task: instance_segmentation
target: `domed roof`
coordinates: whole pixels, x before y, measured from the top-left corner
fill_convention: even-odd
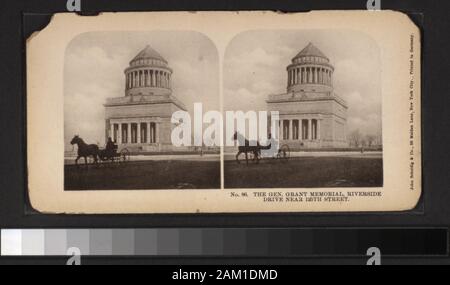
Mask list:
[[[131,62],[142,59],[155,59],[160,60],[166,63],[168,62],[155,50],[148,45],[146,47],[135,56]]]
[[[295,56],[294,59],[296,58],[308,56],[313,56],[320,57],[328,59],[319,49],[310,42],[308,45]]]

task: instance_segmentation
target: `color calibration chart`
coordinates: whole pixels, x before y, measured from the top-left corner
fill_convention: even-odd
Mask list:
[[[80,255],[97,256],[122,255],[171,256],[268,257],[336,256],[365,256],[369,248],[375,247],[380,249],[384,255],[419,255],[442,256],[448,255],[448,228],[415,228],[397,229],[349,228],[327,229],[303,228],[155,228],[150,229],[1,229],[1,256],[58,256],[71,255],[78,251]]]

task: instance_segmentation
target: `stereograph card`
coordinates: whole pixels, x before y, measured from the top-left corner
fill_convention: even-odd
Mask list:
[[[55,14],[48,26],[32,35],[27,41],[27,128],[28,186],[31,205],[39,212],[52,213],[211,213],[405,211],[415,207],[421,195],[421,132],[420,31],[405,14],[391,11],[322,11],[305,13],[248,12],[159,12],[105,13],[89,17],[68,13]]]

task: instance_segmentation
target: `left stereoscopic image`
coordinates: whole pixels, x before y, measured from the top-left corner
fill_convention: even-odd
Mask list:
[[[150,32],[89,32],[76,36],[65,49],[64,68],[64,190],[206,189],[220,189],[220,148],[204,146],[174,146],[171,133],[176,126],[171,120],[172,114],[178,111],[185,111],[192,115],[195,102],[202,102],[202,111],[219,110],[219,65],[217,49],[210,39],[200,33],[175,31],[154,31]]]

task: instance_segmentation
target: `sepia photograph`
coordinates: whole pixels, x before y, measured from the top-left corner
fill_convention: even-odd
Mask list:
[[[215,46],[207,37],[195,32],[156,31],[152,32],[96,32],[84,33],[72,39],[65,52],[64,75],[64,190],[177,189],[220,189],[220,147],[173,146],[171,139],[171,133],[174,127],[171,121],[172,114],[177,111],[192,112],[193,102],[202,102],[205,110],[219,108],[218,55]]]
[[[379,47],[369,36],[350,30],[295,30],[291,31],[261,30],[241,33],[234,38],[227,48],[224,61],[224,106],[226,110],[235,110],[240,108],[245,112],[255,109],[269,111],[279,112],[277,132],[270,135],[278,139],[279,151],[274,155],[263,157],[260,148],[257,152],[248,151],[242,146],[226,148],[225,157],[225,188],[232,188],[363,187],[383,187],[383,178],[380,62]]]

